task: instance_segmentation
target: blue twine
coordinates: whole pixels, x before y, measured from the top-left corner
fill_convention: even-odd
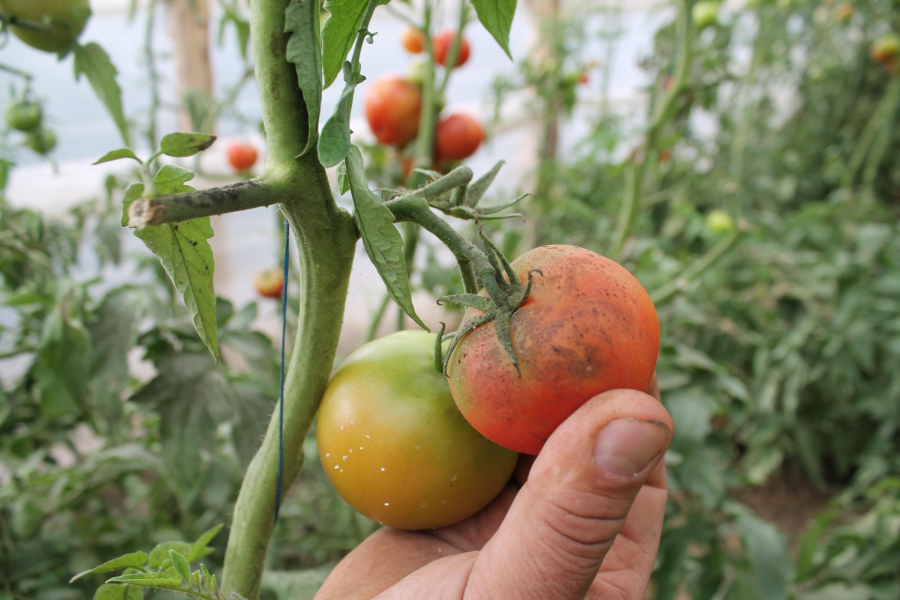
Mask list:
[[[288,219],[285,223],[285,239],[283,261],[282,319],[281,344],[280,379],[279,410],[278,467],[277,493],[275,513],[275,523],[277,523],[282,499],[283,477],[283,438],[284,404],[285,354],[286,322],[288,279],[289,253],[290,227]]]

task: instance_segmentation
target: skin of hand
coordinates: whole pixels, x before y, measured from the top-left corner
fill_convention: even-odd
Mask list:
[[[468,519],[448,527],[427,531],[403,531],[384,527],[373,534],[336,566],[315,598],[319,600],[643,600],[659,546],[667,496],[667,485],[664,454],[671,440],[673,422],[661,403],[655,375],[648,394],[630,390],[615,390],[596,396],[581,407],[554,432],[537,457],[522,455],[510,484],[489,506]]]

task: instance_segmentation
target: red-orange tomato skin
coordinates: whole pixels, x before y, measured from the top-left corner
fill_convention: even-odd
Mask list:
[[[438,160],[461,160],[467,158],[476,152],[484,138],[484,132],[479,122],[473,117],[464,113],[451,115],[437,123],[435,131],[435,155]]]
[[[656,311],[646,291],[630,273],[615,262],[583,248],[565,245],[551,245],[530,250],[511,263],[524,282],[532,272],[533,282],[530,298],[511,318],[511,335],[521,371],[521,379],[497,338],[493,322],[479,327],[466,335],[451,356],[448,368],[452,396],[466,419],[487,438],[504,447],[527,454],[538,454],[550,434],[581,405],[598,394],[615,389],[648,390],[659,352],[659,326]],[[468,309],[460,329],[480,314],[478,310]]]
[[[433,40],[433,50],[437,61],[440,65],[445,66],[456,35],[456,31],[448,30],[437,35]],[[461,39],[455,67],[459,67],[466,63],[469,58],[471,50],[470,45],[464,36]]]
[[[245,143],[234,143],[227,147],[226,151],[229,162],[235,170],[241,172],[250,169],[256,162],[258,158],[258,151],[253,145]]]
[[[401,35],[401,42],[406,51],[413,54],[421,53],[424,49],[425,43],[424,34],[419,30],[408,25],[403,31]]]
[[[371,129],[379,143],[400,148],[404,147],[417,136],[422,99],[419,89],[409,81],[397,75],[385,75],[373,81],[365,92],[365,113]]]

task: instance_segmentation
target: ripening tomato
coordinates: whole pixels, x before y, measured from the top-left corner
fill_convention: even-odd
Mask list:
[[[389,74],[374,80],[365,92],[365,113],[371,129],[379,143],[400,148],[405,146],[417,136],[422,102],[421,93],[418,87],[400,76]]]
[[[282,269],[271,267],[259,271],[254,278],[254,286],[259,294],[264,297],[278,299],[282,298],[283,286],[284,282]]]
[[[440,65],[445,66],[456,35],[456,31],[448,30],[437,35],[433,40],[433,49],[435,58]],[[461,37],[455,68],[466,63],[470,55],[470,46],[465,37]]]
[[[435,131],[435,153],[437,160],[448,160],[452,161],[465,159],[475,153],[484,139],[484,132],[478,121],[473,117],[464,113],[450,115],[437,123]]]
[[[583,71],[580,75],[578,81],[578,83],[583,85],[589,83],[589,77],[587,71]]]
[[[23,42],[34,48],[48,52],[65,53],[73,47],[91,15],[88,0],[0,0],[0,10],[26,20],[51,27],[49,32],[14,26],[9,29]]]
[[[341,497],[358,512],[384,525],[411,530],[434,528],[453,524],[476,513],[493,500],[506,484],[516,465],[517,454],[487,440],[466,422],[453,402],[446,378],[433,364],[433,335],[422,332],[403,331],[369,343],[354,351],[335,372],[325,392],[319,412],[316,428],[319,456],[326,473]]]
[[[408,25],[401,34],[401,42],[404,48],[409,52],[413,54],[421,53],[424,49],[425,45],[425,41],[424,34],[418,29]]]
[[[651,382],[659,349],[659,327],[655,308],[646,291],[630,273],[615,262],[583,248],[563,244],[534,248],[511,263],[523,282],[532,274],[531,296],[511,317],[511,337],[521,371],[521,378],[498,339],[493,322],[480,326],[465,335],[449,359],[448,370],[451,392],[463,415],[477,430],[496,443],[519,452],[537,454],[553,431],[580,406],[598,394],[615,389],[647,390]],[[480,312],[469,308],[459,329],[479,316]]]
[[[243,172],[249,170],[256,162],[258,158],[258,152],[253,144],[237,142],[229,145],[226,150],[227,156],[230,163],[235,170],[239,172]]]
[[[888,65],[894,61],[900,53],[900,36],[892,33],[882,36],[874,41],[871,48],[871,58],[882,65]]]
[[[30,132],[36,129],[41,125],[42,119],[42,108],[40,103],[26,100],[22,100],[8,105],[5,110],[5,116],[8,126],[13,129],[24,132]]]

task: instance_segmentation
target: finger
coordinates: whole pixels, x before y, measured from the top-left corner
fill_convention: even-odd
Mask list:
[[[465,552],[480,551],[498,530],[506,516],[519,489],[516,485],[508,485],[489,505],[471,517],[459,523],[430,531],[430,535]]]
[[[512,479],[520,486],[524,486],[528,478],[532,466],[537,458],[538,457],[534,455],[520,454]]]
[[[384,528],[375,532],[341,561],[329,575],[316,596],[316,600],[370,600],[405,577],[432,562],[447,556],[460,554],[462,550],[422,532],[403,531],[389,528]]]
[[[378,596],[373,600],[458,600],[464,596],[469,573],[478,553],[471,552],[457,555],[437,560],[419,569]]]
[[[602,600],[615,597],[644,599],[658,551],[664,520],[667,496],[666,471],[665,464],[661,460],[651,477],[638,494],[622,529],[605,559],[587,597],[588,600]]]
[[[635,497],[651,476],[671,438],[672,422],[668,413],[657,400],[646,394],[631,390],[615,390],[596,397],[583,406],[554,432],[533,465],[527,483],[519,492],[499,530],[479,555],[469,579],[466,593],[495,600],[563,600],[583,598],[592,584],[605,557],[623,526]]]

